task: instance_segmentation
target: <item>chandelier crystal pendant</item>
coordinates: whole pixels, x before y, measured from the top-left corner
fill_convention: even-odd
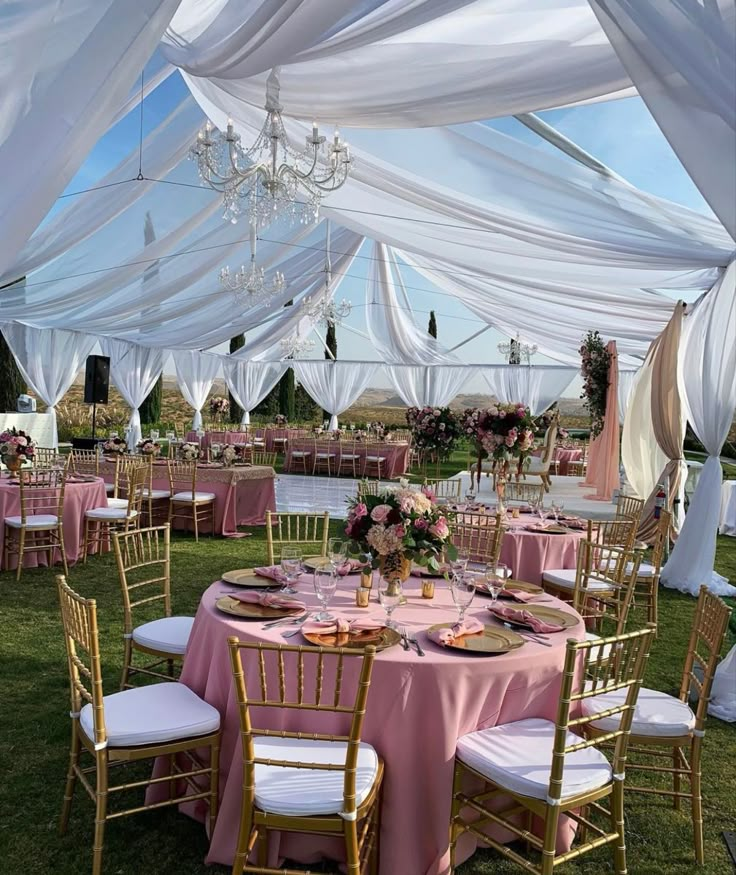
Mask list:
[[[298,327],[295,333],[281,340],[280,343],[282,354],[285,358],[300,358],[309,353],[315,348],[315,342],[308,338],[302,337]]]
[[[282,271],[276,271],[267,283],[264,268],[256,265],[256,249],[257,239],[255,226],[251,224],[250,233],[251,253],[250,262],[248,268],[243,265],[232,276],[229,267],[223,267],[220,272],[220,283],[227,289],[234,292],[235,299],[239,305],[252,306],[280,295],[285,291],[287,284]]]
[[[278,76],[280,68],[275,67],[267,80],[266,99],[266,120],[254,144],[245,150],[229,118],[225,134],[214,128],[209,120],[199,133],[195,144],[190,150],[190,157],[196,161],[201,182],[223,194],[224,218],[236,223],[244,208],[248,209],[251,223],[261,228],[284,216],[308,224],[317,220],[322,197],[343,186],[350,172],[351,160],[348,144],[342,140],[336,129],[332,141],[321,135],[315,121],[303,149],[299,149],[289,140],[282,120]]]
[[[507,357],[508,364],[513,365],[519,365],[524,361],[527,365],[531,365],[531,358],[538,352],[538,346],[527,344],[522,342],[517,331],[516,338],[511,338],[509,342],[502,342],[498,344],[497,348],[500,353]]]
[[[350,315],[352,308],[352,303],[345,299],[337,303],[332,300],[331,284],[332,278],[332,270],[330,254],[330,221],[326,220],[326,243],[325,286],[319,301],[313,302],[309,297],[305,302],[306,312],[313,324],[320,323],[326,326],[339,324]]]

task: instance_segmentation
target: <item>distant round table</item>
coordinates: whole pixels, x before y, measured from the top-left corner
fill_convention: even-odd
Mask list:
[[[469,732],[529,717],[555,718],[566,642],[570,638],[583,639],[586,630],[577,613],[575,626],[550,636],[551,648],[528,640],[519,650],[490,657],[468,656],[431,643],[423,630],[436,623],[456,620],[457,615],[445,582],[438,579],[433,601],[421,599],[418,579],[412,577],[405,587],[408,603],[396,610],[395,620],[417,634],[426,656],[395,646],[376,655],[362,736],[384,758],[386,765],[382,807],[380,875],[443,875],[449,864],[448,840],[454,756],[457,738]],[[248,622],[220,612],[214,605],[219,596],[233,587],[218,580],[202,596],[189,641],[181,681],[219,710],[223,718],[220,769],[220,807],[206,862],[232,865],[241,813],[242,760],[238,717],[227,644],[228,635],[247,641],[306,643],[299,635],[285,640],[278,629],[264,630],[261,622]],[[331,846],[325,838],[274,834],[270,847],[270,866],[283,857],[309,864],[326,854],[338,857],[340,845]],[[355,608],[354,593],[360,579],[355,575],[342,578],[329,608],[345,617],[385,616],[375,600],[375,584],[369,609]],[[308,728],[299,711],[285,711],[279,723],[284,729]],[[486,609],[490,600],[477,595],[468,613],[494,625]],[[318,607],[309,575],[303,576],[299,594],[311,610]],[[568,848],[573,838],[573,821],[561,820],[557,846]],[[472,855],[476,843],[469,835],[459,846],[460,861]],[[199,820],[204,820],[204,807],[198,801],[183,808]],[[246,683],[257,684],[258,675],[251,662],[246,668]],[[344,669],[344,684],[351,683],[356,666]],[[556,600],[554,606],[573,614],[570,606]]]
[[[722,487],[719,530],[720,534],[732,536],[736,537],[736,480],[723,481]]]
[[[528,527],[540,525],[540,521],[530,514],[521,514],[518,519],[508,518],[504,521],[505,531],[503,537],[500,557],[500,561],[511,569],[514,578],[541,585],[543,572],[552,569],[575,569],[577,565],[577,554],[579,543],[586,535],[586,529],[572,530],[565,534],[528,531]]]

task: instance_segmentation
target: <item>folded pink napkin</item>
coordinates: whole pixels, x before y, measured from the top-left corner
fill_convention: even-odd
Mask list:
[[[428,635],[432,641],[443,646],[450,645],[458,638],[464,635],[473,634],[483,631],[484,627],[483,623],[473,617],[465,618],[463,623],[456,623],[451,627],[447,627],[429,632]]]
[[[349,559],[340,565],[336,567],[336,571],[339,576],[344,576],[358,572],[358,571],[366,564],[355,559]]]
[[[449,566],[445,565],[440,565],[439,571],[433,571],[428,568],[418,566],[412,568],[411,575],[417,577],[431,576],[435,577],[439,575],[444,575],[445,571],[449,571]]]
[[[287,596],[269,593],[263,593],[255,591],[244,591],[228,593],[230,597],[243,603],[258,604],[265,607],[281,608],[286,609],[297,609],[304,610],[306,606],[304,602]]]
[[[273,565],[271,566],[257,567],[253,569],[256,575],[259,576],[274,580],[280,583],[285,583],[286,578],[280,566],[278,565]]]
[[[549,633],[563,631],[565,627],[556,624],[548,623],[534,616],[526,610],[509,606],[495,605],[488,608],[497,617],[508,622],[527,626],[535,632],[542,633]]]
[[[381,629],[385,626],[385,622],[369,618],[350,620],[339,617],[333,620],[325,621],[310,620],[305,622],[301,627],[304,633],[319,634],[331,634],[357,632],[372,631],[376,631]]]
[[[505,589],[500,593],[499,597],[503,597],[512,599],[518,602],[524,603],[532,601],[538,597],[536,593],[510,589]]]

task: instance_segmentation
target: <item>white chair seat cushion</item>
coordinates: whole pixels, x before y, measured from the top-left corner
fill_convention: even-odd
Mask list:
[[[175,502],[185,502],[189,503],[196,502],[205,502],[214,501],[217,496],[213,493],[197,491],[193,493],[189,491],[185,492],[175,493],[171,500]]]
[[[105,483],[105,489],[106,493],[110,494],[114,492],[115,488],[113,483]]]
[[[540,473],[546,471],[550,467],[550,463],[541,461],[543,460],[539,457],[531,457],[528,465],[523,468],[526,473]]]
[[[255,764],[255,803],[261,810],[276,814],[298,816],[338,814],[343,811],[344,771],[326,771],[315,769],[300,769],[271,765]],[[320,741],[305,739],[255,737],[255,757],[263,759],[275,759],[305,762],[344,764],[347,746],[345,742]],[[356,805],[360,805],[368,796],[378,774],[378,756],[370,744],[360,743],[356,777]]]
[[[127,509],[127,502],[124,508],[113,507],[101,507],[88,510],[85,514],[86,518],[94,520],[108,521],[113,520],[123,520],[127,518],[134,518],[139,514],[134,509],[129,515]]]
[[[631,728],[632,735],[659,737],[687,736],[695,726],[695,715],[687,704],[674,697],[662,692],[641,687],[635,710]],[[621,690],[581,700],[583,713],[587,716],[618,706],[625,700],[627,690]],[[596,721],[591,724],[594,728],[606,731],[618,729],[621,715],[616,714]]]
[[[122,508],[127,509],[128,505],[128,500],[124,498],[117,498],[110,496],[107,499],[107,507]]]
[[[344,460],[356,460],[360,458],[359,454],[354,454],[342,453],[341,455],[341,459]]]
[[[26,528],[31,529],[46,529],[58,526],[59,521],[57,516],[48,514],[26,515]],[[22,516],[9,516],[4,519],[5,524],[14,528],[22,528]]]
[[[651,578],[655,576],[656,570],[654,566],[649,563],[642,562],[639,566],[638,572],[637,574],[638,578]],[[628,562],[625,573],[628,577],[633,571],[633,564]]]
[[[335,453],[320,452],[316,454],[316,458],[319,459],[331,459],[336,457]]]
[[[591,651],[591,660],[596,660],[600,657],[602,660],[606,660],[610,657],[611,647],[610,643],[602,646],[602,648],[597,648]],[[586,632],[586,641],[592,641],[599,640],[600,636],[591,632]]]
[[[472,768],[497,785],[522,795],[542,799],[547,799],[549,786],[555,729],[554,722],[538,718],[529,718],[464,735],[458,740],[456,754],[459,760]],[[562,789],[562,799],[606,785],[611,779],[611,768],[605,756],[593,747],[567,754],[565,758]],[[568,731],[567,744],[578,743],[581,738]]]
[[[558,569],[556,570],[548,570],[543,572],[543,581],[561,588],[574,589],[576,577],[576,569]],[[589,581],[585,591],[610,591],[612,587],[605,584],[599,581]]]
[[[104,711],[109,747],[128,747],[162,743],[209,734],[218,731],[220,724],[220,716],[218,711],[201,699],[184,684],[172,682],[166,682],[128,689],[104,697]],[[80,712],[80,725],[87,737],[94,740],[92,704],[86,704]]]
[[[382,462],[386,460],[386,457],[379,456],[375,455],[366,455],[365,458],[366,461],[375,462]]]
[[[294,458],[300,458],[307,457],[311,455],[311,452],[307,451],[292,451],[291,455],[293,459]]]
[[[153,500],[167,499],[171,495],[170,491],[162,489],[144,489],[143,494],[146,499],[150,498]]]
[[[134,628],[132,636],[134,642],[144,647],[162,652],[180,655],[185,653],[194,618],[183,616],[161,618]]]

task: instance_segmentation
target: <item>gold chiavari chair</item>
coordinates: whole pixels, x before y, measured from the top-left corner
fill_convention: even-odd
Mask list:
[[[109,540],[110,534],[114,531],[127,531],[132,528],[139,528],[143,501],[143,496],[146,473],[146,466],[139,464],[126,471],[126,489],[127,495],[125,507],[114,507],[108,506],[90,509],[85,512],[83,544],[83,562],[87,563],[87,558],[91,547]]]
[[[216,497],[215,493],[201,491],[197,491],[197,462],[174,462],[168,461],[168,472],[170,487],[169,513],[168,520],[170,527],[175,519],[182,519],[187,523],[192,522],[196,541],[198,541],[200,524],[209,521],[211,528],[210,533],[214,538],[215,526],[214,508]]]
[[[341,440],[337,474],[347,474],[355,478],[358,476],[358,469],[360,461],[360,454],[357,453],[356,440]]]
[[[529,872],[551,875],[557,866],[604,845],[614,844],[614,873],[626,875],[624,827],[624,776],[630,727],[653,634],[650,628],[595,641],[567,641],[556,720],[529,718],[470,733],[457,740],[450,831],[450,873],[454,872],[457,841],[466,832]],[[620,699],[609,713],[617,718],[617,726],[605,738],[614,746],[611,763],[594,740],[580,737],[591,717],[576,715],[594,695],[620,693]],[[563,814],[594,835],[568,851],[558,854],[556,850],[558,823]],[[501,825],[541,856],[538,861],[522,856],[521,852],[498,841],[482,830],[488,825]],[[484,782],[481,792],[467,793],[463,787],[469,777]],[[531,830],[533,817],[543,823],[543,836],[539,837]],[[601,643],[615,653],[617,658],[601,659]],[[600,820],[597,824],[579,813],[585,806]],[[492,803],[497,796],[511,797],[504,809]]]
[[[271,430],[271,440],[274,450],[278,453],[285,454],[288,446],[289,438],[289,431],[285,428],[276,428]]]
[[[70,683],[72,728],[70,754],[60,826],[61,835],[66,833],[76,784],[80,783],[95,805],[92,875],[101,874],[105,827],[108,820],[165,806],[205,799],[209,804],[209,824],[211,833],[217,815],[220,731],[220,714],[183,684],[171,682],[128,689],[104,696],[95,600],[84,599],[70,588],[60,575],[57,580]],[[161,757],[168,757],[173,775],[110,786],[110,767]],[[109,802],[121,792],[151,787],[160,784],[167,786],[169,794],[165,800],[114,811],[108,810]],[[92,765],[84,765],[82,759],[86,754],[92,759]],[[176,792],[179,781],[186,784],[185,792]],[[210,754],[208,763],[201,757],[204,749]],[[202,788],[202,781],[208,778],[210,787]],[[179,757],[187,760],[183,769]]]
[[[59,460],[59,454],[57,450],[52,447],[36,447],[34,455],[33,463],[36,468],[46,468],[57,467]]]
[[[535,484],[510,481],[505,484],[504,495],[504,501],[507,503],[514,503],[529,504],[535,502],[543,502],[545,493],[543,484]]]
[[[634,593],[634,601],[633,606],[635,610],[643,609],[646,613],[646,623],[656,628],[658,623],[658,597],[660,576],[672,521],[672,513],[662,510],[654,535],[654,540],[651,556],[651,562],[641,561],[638,570],[637,584]]]
[[[138,455],[118,455],[115,460],[115,468],[112,492],[107,488],[111,485],[106,483],[106,490],[108,491],[107,502],[108,507],[120,508],[125,509],[128,505],[128,489],[131,473],[139,467],[147,466],[151,463],[148,458]],[[144,494],[146,485],[144,483]]]
[[[314,465],[314,461],[317,450],[317,445],[315,440],[310,440],[300,439],[298,448],[289,450],[289,470],[293,473],[300,473],[307,474],[313,471]]]
[[[446,479],[440,479],[424,478],[424,486],[429,488],[437,499],[447,499],[457,501],[461,498],[462,481],[458,478]]]
[[[395,442],[411,442],[412,438],[412,434],[410,430],[406,429],[397,429],[390,433],[392,437]]]
[[[380,793],[385,765],[372,746],[360,741],[376,648],[369,646],[359,651],[343,648],[301,647],[279,644],[245,643],[232,636],[228,640],[240,720],[243,757],[242,811],[233,874],[246,872],[264,875],[283,875],[287,870],[267,866],[268,835],[270,830],[344,838],[346,854],[345,871],[351,875],[376,874],[380,823]],[[349,723],[348,733],[326,735],[311,731],[282,730],[282,716],[286,712],[305,715],[308,719],[330,714]],[[269,723],[268,714],[273,714],[273,728],[253,728],[250,709],[257,709],[259,727]],[[258,855],[256,865],[248,865],[248,856],[255,847]],[[247,666],[259,665],[259,672],[247,671]]]
[[[359,499],[369,495],[376,496],[381,492],[381,485],[379,481],[373,480],[361,479],[358,483],[357,495]]]
[[[385,445],[380,443],[373,443],[366,446],[366,453],[363,460],[363,466],[362,477],[367,478],[372,476],[381,480],[383,469],[387,462],[387,457],[380,454]]]
[[[634,519],[628,519],[601,520],[594,523],[590,521],[588,527],[592,537],[599,545],[606,546],[619,547],[629,550],[634,548],[638,524]]]
[[[250,451],[250,458],[247,460],[254,466],[262,466],[275,467],[278,455],[276,451],[270,452],[264,451]]]
[[[314,460],[312,474],[325,472],[330,476],[335,473],[338,465],[338,451],[339,445],[337,441],[328,438],[316,441],[316,451],[314,455]]]
[[[631,722],[631,748],[627,769],[672,779],[672,789],[655,786],[637,787],[627,783],[627,791],[671,797],[679,810],[682,800],[690,800],[693,826],[695,857],[698,865],[704,865],[703,821],[701,780],[702,754],[708,705],[714,676],[732,609],[702,586],[699,594],[678,698],[659,691],[642,688]],[[583,702],[584,715],[593,721],[588,724],[587,733],[595,741],[607,741],[610,734],[620,728],[619,714],[611,713],[621,701],[621,693],[613,690]],[[671,766],[637,762],[638,754],[668,760]],[[694,712],[687,702],[693,691],[697,702]],[[689,793],[682,788],[682,778],[689,782]]]
[[[471,525],[476,526],[485,525],[490,522],[494,522],[496,517],[484,511],[472,511],[464,510],[462,511],[456,511],[448,512],[448,516],[456,525]]]
[[[329,511],[318,513],[286,512],[276,512],[266,511],[266,526],[268,562],[272,566],[275,561],[275,548],[286,546],[309,546],[320,550],[319,556],[327,556],[329,529]]]
[[[468,524],[458,522],[457,518],[451,521],[450,525],[452,542],[455,547],[467,551],[470,562],[494,564],[498,563],[501,549],[504,530],[501,519],[501,514],[493,516],[487,515],[481,524]]]
[[[66,478],[64,471],[56,469],[35,468],[21,473],[19,477],[19,494],[20,514],[4,517],[3,567],[8,569],[10,556],[17,556],[16,581],[21,579],[24,557],[27,553],[46,553],[49,568],[53,565],[54,549],[60,550],[65,573],[68,573],[63,528],[63,513]]]
[[[568,476],[579,477],[585,477],[587,472],[589,448],[589,443],[585,440],[582,444],[582,454],[580,459],[576,460],[572,460],[568,462]]]
[[[173,616],[171,606],[170,553],[170,527],[165,525],[159,527],[134,530],[126,533],[113,533],[113,544],[123,597],[124,617],[124,661],[120,689],[128,688],[131,675],[138,674],[170,681],[174,675],[174,664],[183,660],[194,618],[189,616]],[[137,652],[156,657],[156,662],[139,667],[133,664],[133,656]],[[149,618],[154,608],[159,616],[138,625],[134,625],[133,612],[140,614],[144,609]],[[157,670],[164,662],[168,668],[166,673]]]
[[[77,474],[99,476],[99,469],[100,455],[97,450],[77,449],[72,449],[69,455],[69,470]]]
[[[620,520],[634,520],[638,524],[641,518],[645,502],[641,499],[623,494],[619,494],[617,502],[615,519]]]
[[[146,468],[146,474],[143,493],[143,509],[144,523],[149,526],[153,526],[167,520],[169,504],[171,494],[168,489],[155,488],[153,484],[154,474],[159,472],[168,476],[168,469],[161,466],[154,468],[154,456],[142,457]]]
[[[575,569],[548,569],[543,571],[542,586],[548,592],[559,597],[582,605],[586,596],[601,596],[612,593],[615,589],[621,586],[626,566],[631,556],[631,551],[620,547],[604,547],[595,541],[588,538],[579,542],[577,550],[577,563]]]

